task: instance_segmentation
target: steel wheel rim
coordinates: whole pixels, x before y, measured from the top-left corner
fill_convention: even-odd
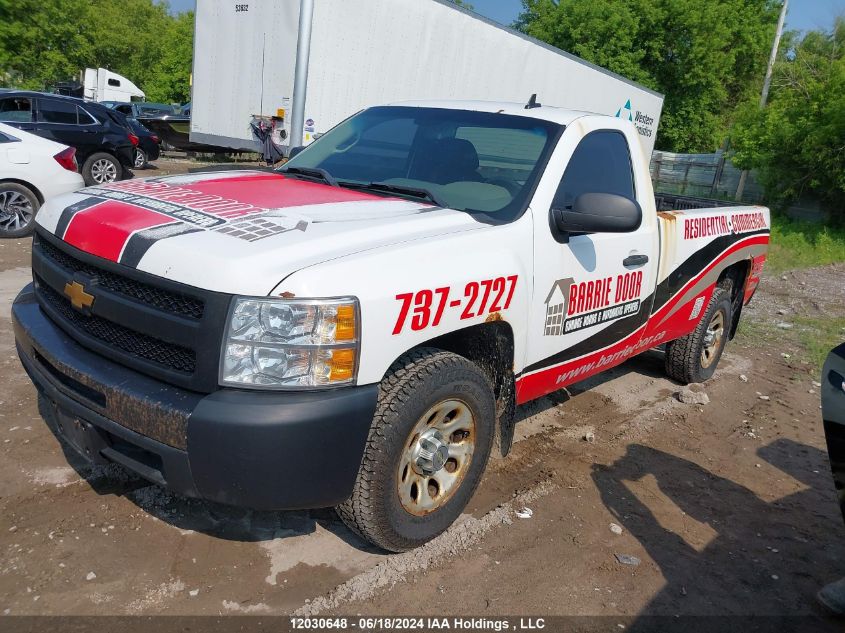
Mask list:
[[[34,211],[32,203],[26,196],[19,192],[8,190],[4,191],[0,190],[0,229],[7,231],[15,231],[25,227],[30,223],[34,215]]]
[[[143,151],[139,149],[135,150],[134,166],[137,168],[142,168],[146,163],[146,157]]]
[[[397,470],[397,491],[402,507],[411,514],[419,516],[426,515],[443,507],[460,487],[471,464],[475,446],[476,428],[475,416],[469,406],[461,400],[449,399],[440,402],[431,407],[420,417],[406,440]],[[436,457],[428,458],[434,452]]]
[[[713,363],[720,348],[725,331],[725,319],[723,311],[720,310],[715,313],[710,322],[705,333],[704,345],[701,355],[701,363],[702,367],[707,368]]]
[[[109,159],[99,159],[93,163],[91,170],[92,178],[99,184],[109,183],[115,181],[117,177],[117,170],[114,164]]]

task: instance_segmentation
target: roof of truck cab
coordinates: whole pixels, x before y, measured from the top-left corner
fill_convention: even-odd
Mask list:
[[[441,101],[429,100],[421,101],[407,101],[392,103],[386,105],[405,107],[436,108],[477,111],[481,112],[500,113],[517,116],[522,116],[545,120],[563,125],[568,125],[576,119],[586,116],[608,116],[590,112],[566,109],[543,105],[526,110],[526,103],[461,100],[445,100]]]

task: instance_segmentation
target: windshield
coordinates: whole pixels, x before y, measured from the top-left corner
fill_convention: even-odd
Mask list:
[[[280,170],[294,176],[317,178],[335,185],[422,199],[457,210],[489,214],[502,221],[512,220],[524,211],[554,143],[563,127],[557,124],[533,118],[493,113],[450,109],[389,106],[365,110],[335,127],[285,164]]]

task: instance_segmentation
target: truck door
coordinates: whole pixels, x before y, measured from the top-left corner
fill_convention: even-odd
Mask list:
[[[564,132],[532,204],[534,219],[534,290],[530,316],[525,369],[518,379],[518,400],[523,402],[560,388],[620,363],[637,351],[652,306],[659,247],[657,221],[648,169],[634,127],[606,119],[586,117],[577,120]],[[571,208],[575,199],[583,193],[612,193],[638,200],[642,206],[643,218],[639,229],[629,233],[560,234],[549,220],[551,208]]]

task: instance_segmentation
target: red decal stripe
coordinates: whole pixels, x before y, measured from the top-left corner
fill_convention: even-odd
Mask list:
[[[285,177],[280,174],[260,174],[250,173],[240,177],[233,177],[189,183],[171,184],[166,181],[125,181],[110,185],[109,189],[117,190],[145,196],[225,218],[232,219],[276,209],[334,203],[365,201],[372,202],[385,200],[384,196]]]
[[[740,240],[724,251],[704,269],[697,275],[687,282],[659,311],[650,318],[650,323],[658,317],[662,318],[667,313],[680,301],[687,289],[696,283],[726,258],[738,251],[753,245],[769,244],[770,240],[769,235],[758,235]]]
[[[88,253],[117,262],[125,244],[134,232],[167,223],[173,222],[173,218],[131,205],[115,201],[106,203],[76,214],[71,221],[63,238],[66,242]]]
[[[769,235],[757,235],[739,241],[724,251],[700,273],[690,280],[665,304],[655,313],[650,316],[648,322],[618,342],[606,347],[578,358],[517,378],[516,402],[520,404],[530,401],[601,372],[620,363],[634,355],[658,344],[683,336],[694,329],[697,321],[689,319],[686,310],[680,310],[660,326],[660,321],[680,300],[687,289],[697,282],[726,258],[735,252],[753,245],[769,243]],[[634,352],[622,356],[615,362],[602,362],[602,357],[608,359],[628,348],[633,346]],[[704,292],[706,306],[715,285],[715,283]]]

